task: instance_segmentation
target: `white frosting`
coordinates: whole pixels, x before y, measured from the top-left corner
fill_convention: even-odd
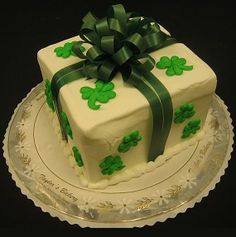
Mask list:
[[[56,136],[59,142],[63,149],[65,157],[68,157],[70,166],[74,169],[76,173],[80,178],[80,184],[88,188],[103,189],[110,185],[114,185],[123,181],[128,181],[133,178],[138,177],[146,173],[151,172],[160,167],[162,167],[168,163],[166,162],[171,162],[176,159],[175,155],[183,151],[190,146],[194,145],[204,137],[209,129],[207,125],[212,119],[212,115],[211,111],[209,111],[205,124],[202,130],[198,133],[192,139],[186,140],[181,143],[175,145],[170,148],[166,149],[165,154],[161,155],[153,162],[152,161],[141,165],[136,165],[129,169],[124,170],[116,173],[108,179],[104,178],[103,180],[93,183],[89,182],[84,173],[84,167],[79,167],[76,162],[71,150],[71,145],[63,140],[62,139],[59,122],[55,113],[53,113],[47,106],[47,110],[49,117],[53,122],[52,122]],[[187,160],[183,160],[180,164],[184,164]]]
[[[99,164],[107,155],[120,155],[126,167],[125,169],[116,173],[127,172],[126,178],[133,176],[129,173],[131,168],[138,165],[142,167],[146,162],[150,143],[152,120],[152,116],[148,102],[142,94],[137,89],[123,81],[119,72],[113,81],[115,85],[116,98],[101,106],[100,110],[96,111],[90,109],[87,105],[87,101],[81,99],[80,88],[84,86],[95,87],[94,79],[89,80],[81,79],[70,83],[61,88],[59,95],[63,110],[67,114],[73,133],[73,140],[69,139],[69,147],[76,145],[79,149],[83,159],[84,165],[84,175],[90,187],[96,186],[96,183],[103,183],[103,187],[109,183],[116,183],[116,174],[112,175],[108,177],[101,174]],[[182,104],[186,102],[192,102],[195,107],[196,113],[193,118],[200,118],[203,126],[216,85],[216,76],[209,66],[184,45],[178,43],[154,52],[151,55],[157,62],[161,56],[171,56],[175,55],[186,58],[188,65],[193,65],[194,69],[191,71],[186,71],[180,76],[169,77],[165,74],[165,70],[153,69],[153,73],[165,86],[168,90],[171,96],[174,110]],[[66,59],[60,58],[55,55],[54,50],[57,46],[62,46],[65,42],[79,40],[78,37],[74,37],[47,47],[38,52],[38,59],[42,73],[44,79],[51,79],[54,74],[60,69],[79,61],[79,58],[72,56]],[[123,137],[137,128],[143,138],[136,147],[130,149],[128,152],[119,154],[117,149]],[[165,154],[167,150],[179,144],[190,142],[191,144],[191,139],[181,139],[182,132],[186,122],[177,125],[173,123],[167,140]],[[114,180],[108,182],[107,180]]]

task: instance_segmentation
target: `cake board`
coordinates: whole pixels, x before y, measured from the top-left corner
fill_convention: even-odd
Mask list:
[[[197,142],[181,152],[169,157],[154,170],[136,178],[102,189],[90,189],[82,186],[72,167],[68,165],[68,160],[64,154],[63,147],[56,137],[53,129],[50,125],[48,116],[45,112],[46,106],[44,95],[43,84],[41,83],[33,89],[21,103],[17,106],[7,129],[4,141],[4,156],[13,179],[23,193],[45,212],[64,221],[84,227],[141,227],[145,225],[152,225],[158,222],[162,222],[169,218],[174,218],[179,213],[183,213],[189,208],[193,207],[195,203],[199,202],[213,190],[228,166],[233,142],[233,131],[231,118],[226,106],[219,97],[215,94],[211,107],[212,118],[207,121],[208,130],[203,140]]]

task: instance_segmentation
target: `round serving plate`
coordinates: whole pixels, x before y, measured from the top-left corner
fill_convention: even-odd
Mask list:
[[[13,180],[23,193],[45,212],[64,221],[84,227],[141,227],[145,225],[152,225],[158,222],[162,222],[169,218],[174,218],[179,213],[183,213],[189,208],[193,207],[196,202],[200,202],[203,197],[207,196],[210,190],[214,189],[216,184],[224,173],[229,161],[233,143],[233,129],[229,112],[223,101],[215,94],[211,107],[211,117],[207,121],[207,132],[203,139],[190,146],[179,153],[166,158],[159,167],[139,177],[102,189],[90,189],[82,186],[77,175],[68,163],[69,161],[64,154],[63,149],[55,135],[53,127],[46,111],[43,83],[32,89],[25,99],[17,106],[7,129],[4,141],[4,156]]]

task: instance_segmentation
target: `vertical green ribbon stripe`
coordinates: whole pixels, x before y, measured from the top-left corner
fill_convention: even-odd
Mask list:
[[[165,144],[165,141],[163,140],[162,133],[164,120],[163,119],[164,115],[163,117],[162,105],[159,96],[158,96],[150,85],[148,85],[147,78],[146,78],[142,80],[139,78],[134,79],[136,80],[129,80],[129,83],[133,84],[145,97],[149,103],[151,111],[152,111],[152,131],[150,147],[149,148],[148,161],[154,161],[157,157],[157,156],[162,154],[164,150],[164,148],[163,144]]]
[[[63,138],[63,139],[68,140],[68,138],[63,128],[61,116],[62,109],[61,104],[59,98],[59,92],[62,87],[67,84],[71,82],[79,79],[84,77],[82,71],[82,70],[84,63],[83,61],[79,61],[81,62],[72,65],[66,66],[68,67],[63,68],[56,73],[54,75],[51,81],[51,88],[56,112],[59,120],[60,125]]]
[[[173,107],[171,97],[168,91],[165,86],[161,83],[161,81],[156,78],[151,72],[144,72],[144,76],[150,85],[158,96],[160,100],[161,105],[161,109],[163,117],[163,122],[161,132],[161,139],[157,141],[159,146],[161,147],[162,153],[159,154],[163,154],[165,147],[166,141],[168,137],[170,131],[173,118]]]

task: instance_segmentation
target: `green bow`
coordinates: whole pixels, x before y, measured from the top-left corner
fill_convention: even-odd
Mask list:
[[[155,60],[149,55],[149,53],[177,42],[175,39],[161,31],[159,26],[156,21],[151,18],[142,16],[136,12],[127,13],[122,5],[119,4],[111,6],[108,12],[108,17],[99,19],[89,12],[83,19],[83,24],[80,31],[80,36],[82,40],[75,43],[72,49],[75,55],[82,59],[81,61],[66,67],[58,71],[52,78],[51,87],[53,97],[56,111],[60,122],[63,137],[67,140],[67,136],[63,128],[61,115],[61,105],[58,98],[60,88],[71,82],[85,77],[90,78],[95,78],[106,82],[111,81],[118,71],[122,72],[123,79],[137,88],[143,95],[149,103],[152,114],[152,130],[148,160],[155,160],[158,155],[163,154],[166,141],[168,137],[172,121],[173,113],[172,103],[170,95],[165,87],[151,72],[155,64]],[[81,51],[81,46],[85,43],[92,45],[85,54]]]
[[[140,73],[139,70],[151,71],[155,64],[155,60],[148,54],[153,51],[174,43],[176,40],[168,35],[161,31],[159,26],[156,21],[151,18],[142,16],[134,12],[128,13],[127,14],[122,4],[112,5],[108,11],[108,17],[99,19],[90,12],[83,18],[83,24],[80,31],[80,36],[83,41],[80,41],[75,44],[72,49],[75,54],[80,58],[85,60],[83,70],[84,76],[90,78],[96,78],[105,82],[111,81],[117,71],[121,71],[124,81],[137,77]],[[84,55],[81,51],[81,45],[85,43],[92,45]]]

